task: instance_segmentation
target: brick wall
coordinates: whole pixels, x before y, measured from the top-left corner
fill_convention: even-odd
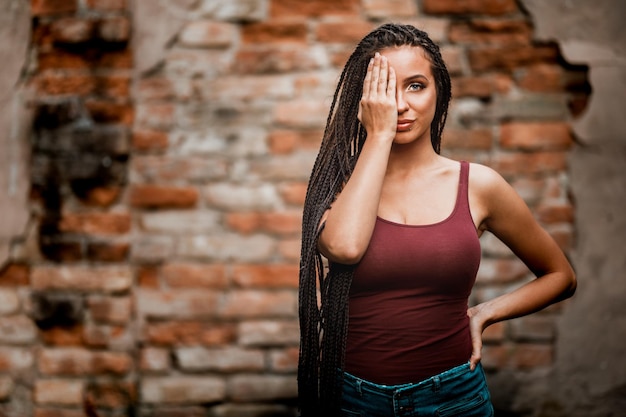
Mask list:
[[[140,2],[149,13],[137,14],[127,0],[32,0],[32,55],[27,69],[30,86],[35,90],[31,169],[33,232],[12,247],[12,261],[0,271],[0,415],[48,417],[85,415],[84,403],[102,415],[183,416],[230,416],[293,415],[298,347],[297,300],[300,212],[309,171],[313,162],[338,74],[356,41],[376,25],[389,20],[416,24],[440,43],[453,78],[454,99],[443,142],[444,154],[493,166],[513,184],[543,224],[567,252],[574,242],[573,210],[569,195],[567,155],[574,142],[568,123],[583,110],[589,92],[586,69],[565,63],[556,44],[533,41],[533,24],[514,0],[393,0],[264,0]],[[535,315],[490,327],[485,334],[484,364],[489,372],[548,369],[554,360],[555,325],[560,305]],[[527,269],[490,235],[482,237],[484,256],[472,302],[493,297],[531,278]],[[155,17],[176,23],[153,66],[137,72],[135,59],[149,40],[132,42],[138,26],[149,27]]]

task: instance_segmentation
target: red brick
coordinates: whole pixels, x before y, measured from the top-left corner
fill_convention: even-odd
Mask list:
[[[32,288],[36,290],[63,290],[86,291],[120,292],[128,290],[132,283],[132,275],[129,267],[117,266],[94,266],[90,267],[80,266],[63,266],[59,267],[49,266],[37,266],[33,268],[31,275]]]
[[[252,212],[247,213],[230,213],[226,215],[226,222],[229,227],[241,233],[247,234],[262,231],[282,235],[290,235],[300,232],[301,228],[301,216],[300,212],[267,213]]]
[[[121,69],[128,69],[132,67],[132,57],[129,49],[113,51],[91,50],[86,51],[81,54],[74,52],[68,51],[62,48],[55,47],[48,50],[40,51],[37,57],[37,68],[41,71],[49,69],[71,69],[75,70],[80,69],[98,68]]]
[[[298,261],[300,257],[301,243],[300,239],[284,239],[279,242],[278,246],[279,252],[282,258],[286,261]]]
[[[285,73],[290,72],[315,70],[326,66],[326,58],[319,49],[311,48],[306,48],[300,45],[279,45],[267,44],[265,45],[256,45],[239,49],[234,60],[233,68],[235,72],[247,74]]]
[[[477,44],[502,45],[529,45],[532,40],[532,27],[526,20],[500,19],[473,19],[468,21],[453,21],[450,27],[448,36],[450,41],[454,43],[469,44],[473,46]]]
[[[274,113],[273,118],[275,123],[280,126],[295,128],[309,129],[323,127],[325,124],[328,111],[328,104],[321,100],[317,101],[303,100],[294,100],[277,103],[274,109]]]
[[[447,128],[443,130],[442,143],[442,147],[446,149],[465,149],[488,150],[492,149],[493,137],[490,129],[486,128],[460,129]]]
[[[268,138],[268,142],[270,150],[273,154],[287,154],[292,152],[298,147],[299,135],[299,131],[291,131],[281,130],[271,132]]]
[[[8,263],[0,268],[0,286],[25,286],[29,285],[29,275],[30,271],[28,266],[23,264],[13,263]]]
[[[175,96],[174,87],[171,79],[165,77],[156,76],[152,77],[140,79],[136,88],[136,95],[139,100],[166,100],[173,99]]]
[[[74,13],[77,9],[77,0],[31,0],[31,12],[33,16],[49,15],[67,13]]]
[[[286,203],[299,206],[303,205],[306,197],[307,184],[303,182],[299,183],[288,183],[282,184],[279,188],[279,192],[281,196]]]
[[[35,407],[33,417],[85,417],[85,412],[81,409],[76,408],[72,409],[66,408],[53,408]]]
[[[91,9],[102,11],[119,11],[126,10],[127,6],[127,0],[86,0],[87,6]]]
[[[290,17],[297,16],[320,17],[326,17],[336,15],[347,16],[358,16],[359,10],[359,0],[311,0],[304,2],[300,0],[271,0],[270,9],[270,17]]]
[[[170,319],[210,319],[216,316],[222,303],[221,294],[217,289],[169,289],[162,291],[154,291],[143,289],[136,295],[136,308],[138,316],[147,319],[157,319],[161,320]]]
[[[490,78],[486,77],[454,77],[452,80],[452,89],[453,97],[458,98],[467,97],[488,98],[495,92],[494,84]]]
[[[367,17],[374,18],[405,17],[412,17],[418,14],[418,12],[415,1],[411,0],[365,0],[362,5]]]
[[[296,347],[289,348],[271,351],[269,359],[270,363],[270,369],[276,372],[284,373],[287,372],[294,372],[297,370],[298,364],[299,349]]]
[[[59,230],[68,233],[77,233],[97,235],[112,235],[125,234],[130,231],[131,223],[130,213],[116,213],[112,212],[106,213],[92,213],[67,213],[63,214],[59,223]]]
[[[142,372],[151,373],[163,373],[168,371],[171,365],[170,354],[169,349],[165,349],[150,347],[142,348],[140,352],[139,364],[139,368]]]
[[[194,404],[215,403],[222,402],[226,396],[226,381],[218,377],[201,375],[195,376],[184,376],[177,375],[165,377],[156,377],[144,378],[141,385],[141,398],[146,403],[162,403],[170,405],[185,404]]]
[[[554,341],[556,334],[556,316],[549,314],[545,314],[545,312],[541,312],[539,313],[518,318],[510,322],[511,338],[516,341],[540,341],[548,343]]]
[[[298,284],[299,269],[297,264],[279,264],[275,265],[239,265],[234,268],[232,272],[233,282],[240,287],[251,288],[279,288],[283,287],[292,288],[297,288]]]
[[[70,94],[85,95],[91,94],[95,89],[96,82],[94,76],[88,74],[70,75],[53,74],[48,72],[40,75],[35,78],[37,88],[40,94],[49,95],[66,95]]]
[[[71,405],[78,406],[82,405],[83,395],[85,382],[80,380],[56,379],[38,379],[34,385],[34,402],[37,404],[42,404]]]
[[[554,356],[554,347],[549,344],[532,344],[516,344],[511,353],[510,364],[514,369],[530,369],[550,366],[553,362]]]
[[[503,70],[512,71],[524,66],[532,65],[540,62],[551,63],[557,62],[559,55],[558,48],[553,45],[529,46],[522,45],[520,46],[494,47],[481,47],[473,48],[468,51],[468,57],[472,70],[477,71]]]
[[[502,15],[518,12],[518,8],[515,0],[423,0],[422,5],[422,12],[429,14],[465,14]]]
[[[560,150],[570,148],[573,144],[573,140],[570,127],[567,122],[512,122],[501,125],[500,138],[500,144],[503,148],[508,149],[539,150]]]
[[[241,33],[243,42],[252,44],[267,43],[307,43],[308,28],[305,20],[274,20],[249,24],[242,26]]]
[[[99,21],[97,27],[97,34],[99,38],[107,42],[126,42],[130,39],[131,31],[131,23],[128,17],[122,16],[108,16]]]
[[[23,371],[31,369],[34,363],[34,348],[29,348],[21,346],[12,347],[0,346],[0,372],[16,375]]]
[[[506,365],[508,357],[508,347],[501,345],[484,345],[482,351],[481,365],[487,370],[492,370],[501,369]]]
[[[87,386],[85,392],[85,401],[96,407],[100,407],[110,409],[115,409],[126,408],[136,400],[136,390],[132,383],[124,381],[107,382],[101,381],[96,382],[92,381]]]
[[[101,187],[97,187],[90,189],[82,200],[83,203],[89,206],[107,207],[117,202],[121,194],[122,189],[117,186],[103,186]]]
[[[272,291],[252,290],[245,289],[233,291],[227,294],[219,308],[219,315],[224,318],[231,319],[255,317],[253,318],[270,317],[291,317],[295,315],[297,308],[297,294],[291,290]]]
[[[159,268],[155,266],[142,266],[138,268],[137,275],[137,283],[140,287],[145,288],[150,288],[155,289],[159,287]]]
[[[163,265],[161,271],[162,279],[165,284],[172,288],[224,288],[228,285],[228,280],[225,273],[225,269],[223,265],[181,264],[181,263]]]
[[[13,345],[26,345],[34,343],[37,338],[37,328],[31,318],[25,315],[0,316],[0,346],[4,344]]]
[[[190,187],[182,187],[158,185],[145,184],[143,185],[136,185],[132,187],[130,194],[130,202],[133,207],[148,208],[152,207],[165,208],[185,208],[192,207],[196,205],[199,197],[197,189]]]
[[[103,51],[99,50],[93,54],[92,66],[100,68],[125,69],[130,69],[133,65],[133,57],[131,48],[126,48],[122,50]]]
[[[228,47],[234,42],[236,34],[236,28],[233,24],[208,20],[197,20],[189,23],[182,31],[179,35],[178,40],[181,45],[189,47],[212,48],[224,48]]]
[[[345,43],[353,45],[357,43],[368,33],[375,27],[371,22],[355,21],[339,21],[337,22],[322,22],[317,25],[316,32],[316,37],[318,41],[325,43]]]
[[[193,321],[169,321],[163,322],[149,323],[144,326],[144,334],[147,341],[152,344],[169,346],[174,345],[205,345],[209,346],[224,345],[235,341],[236,335],[236,328],[231,324],[218,324],[209,322]]]
[[[44,375],[63,375],[70,376],[93,375],[109,374],[116,375],[124,375],[131,371],[133,362],[131,357],[128,354],[120,352],[106,352],[104,351],[96,352],[78,348],[56,348],[54,349],[44,349],[39,353],[38,362],[38,369]]]
[[[504,340],[506,335],[506,330],[507,326],[506,322],[498,322],[491,325],[484,330],[482,338],[484,343],[489,343],[500,342]]]
[[[175,115],[175,108],[173,104],[169,103],[157,103],[143,102],[136,107],[136,120],[135,127],[140,129],[161,130],[168,130],[174,125]]]
[[[538,219],[543,223],[551,224],[552,223],[573,223],[575,211],[571,203],[556,202],[558,203],[552,203],[542,204],[537,207],[536,211]]]
[[[148,151],[152,150],[156,151],[168,149],[169,143],[168,134],[165,132],[153,130],[135,130],[132,135],[132,144],[135,149],[139,151]]]
[[[130,297],[114,297],[92,296],[87,299],[87,305],[90,313],[90,317],[95,321],[108,323],[121,324],[129,323],[132,318],[132,301]]]
[[[49,346],[81,346],[83,343],[83,337],[84,327],[81,325],[75,325],[70,327],[54,327],[40,331],[40,336],[44,343]]]
[[[75,95],[86,96],[91,94],[96,95],[120,98],[129,96],[130,84],[130,78],[126,76],[107,76],[97,77],[87,74],[58,74],[47,73],[38,75],[35,79],[36,85],[40,94],[49,95]]]
[[[546,227],[550,235],[556,242],[559,247],[566,253],[570,252],[572,250],[575,240],[575,235],[573,230],[571,226],[569,225],[556,224],[554,225],[547,224]]]
[[[134,109],[132,104],[127,102],[122,102],[111,100],[102,100],[90,99],[85,101],[85,105],[88,110],[91,117],[96,123],[113,123],[128,126],[132,125],[134,118]]]
[[[556,152],[540,152],[530,153],[515,152],[503,153],[495,155],[493,159],[493,168],[505,177],[511,177],[519,175],[526,175],[543,174],[564,171],[567,167],[567,152]]]
[[[130,332],[127,326],[99,325],[92,324],[85,327],[83,334],[84,345],[89,348],[98,349],[111,349],[112,346],[117,348],[122,345],[127,345],[129,340],[133,337]]]
[[[529,271],[528,267],[515,257],[511,259],[484,259],[481,263],[477,276],[477,282],[493,284],[503,284],[517,281],[529,275]]]
[[[89,260],[103,262],[121,262],[127,260],[130,253],[130,244],[125,242],[120,243],[110,242],[91,242],[87,244],[87,257]]]
[[[536,92],[559,92],[564,90],[566,85],[565,72],[561,66],[552,64],[542,64],[540,63],[521,70],[521,76],[518,82],[519,87],[526,90]]]
[[[68,43],[80,43],[90,41],[94,36],[97,21],[89,18],[68,17],[66,18],[58,19],[51,24],[51,35],[55,42]]]

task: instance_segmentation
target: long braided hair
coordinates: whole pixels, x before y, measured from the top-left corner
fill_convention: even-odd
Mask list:
[[[422,47],[430,61],[437,92],[436,110],[431,126],[431,139],[434,150],[440,154],[441,134],[446,121],[451,92],[450,77],[437,45],[422,31],[410,25],[384,24],[364,37],[349,58],[340,76],[330,109],[320,149],[312,170],[304,203],[299,284],[299,302],[300,344],[298,378],[299,399],[302,417],[335,416],[339,411],[346,340],[348,320],[348,296],[355,266],[330,263],[326,274],[324,261],[317,248],[317,240],[323,227],[320,223],[322,216],[350,177],[366,138],[366,131],[357,117],[365,77],[369,60],[378,52],[391,47],[407,46]]]

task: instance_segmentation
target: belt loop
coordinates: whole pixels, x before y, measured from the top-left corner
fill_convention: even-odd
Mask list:
[[[362,381],[361,379],[357,379],[356,383],[356,387],[357,391],[359,394],[359,396],[362,396],[362,391],[361,389]]]
[[[434,378],[433,376],[433,388],[432,386],[433,391],[437,392],[439,391],[441,386],[441,382],[439,376],[435,376]]]

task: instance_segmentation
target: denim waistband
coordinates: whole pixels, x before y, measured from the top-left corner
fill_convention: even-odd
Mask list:
[[[344,372],[344,382],[350,383],[360,388],[365,387],[372,391],[380,392],[382,394],[390,394],[430,388],[434,386],[439,386],[447,381],[453,380],[469,372],[472,372],[481,371],[481,366],[479,362],[474,371],[470,371],[470,363],[468,362],[452,368],[434,376],[415,383],[408,383],[396,385],[391,385],[377,384],[358,377],[347,372]]]

